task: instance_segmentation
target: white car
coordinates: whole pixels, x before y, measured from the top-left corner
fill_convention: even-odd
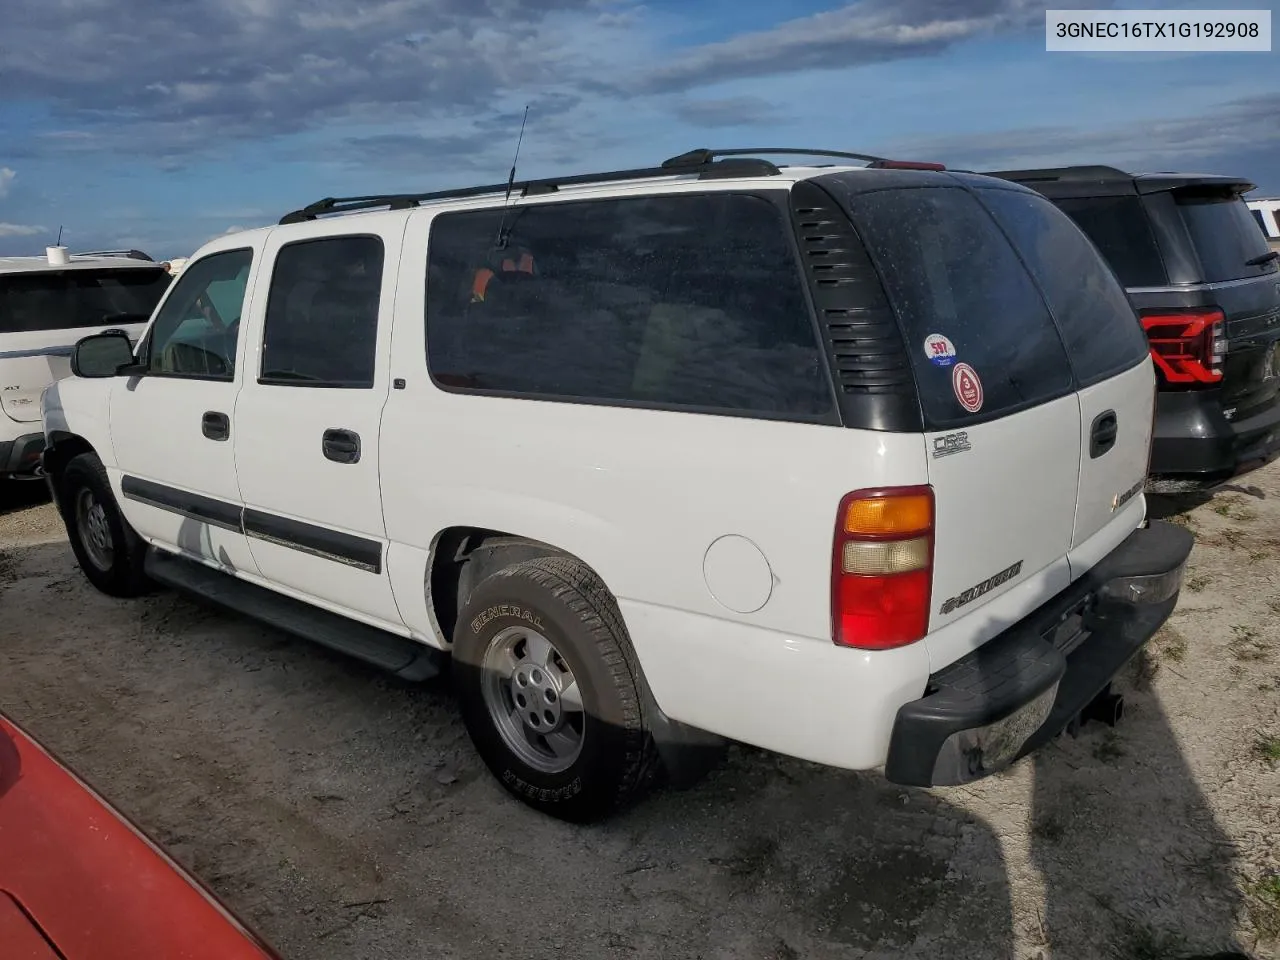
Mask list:
[[[40,395],[49,384],[70,374],[69,359],[76,341],[87,334],[115,328],[136,339],[171,279],[162,267],[138,251],[108,251],[71,255],[63,247],[51,247],[45,257],[0,257],[0,479],[36,477],[45,440],[40,425]]]
[[[1280,198],[1260,198],[1247,201],[1249,209],[1262,230],[1273,250],[1280,250]]]
[[[70,377],[45,393],[46,466],[84,574],[108,594],[135,595],[155,581],[183,588],[416,679],[451,663],[466,727],[504,788],[535,807],[571,821],[602,817],[639,792],[656,769],[688,783],[726,739],[916,785],[961,783],[995,772],[1102,705],[1119,713],[1109,680],[1173,611],[1192,539],[1183,528],[1144,519],[1155,380],[1145,338],[1123,291],[1084,235],[1046,199],[1007,181],[840,153],[831,166],[778,166],[759,151],[743,156],[696,151],[652,168],[439,193],[320,201],[267,228],[220,238],[199,249],[160,305],[135,354],[125,339],[104,334],[80,342]]]

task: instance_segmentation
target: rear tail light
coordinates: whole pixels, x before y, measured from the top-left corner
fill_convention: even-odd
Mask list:
[[[900,169],[946,171],[945,164],[934,162],[899,160],[883,159],[871,162],[868,167],[880,169]]]
[[[920,640],[927,632],[932,582],[935,501],[931,486],[917,486],[858,491],[845,496],[839,506],[832,558],[832,637],[837,645],[865,649],[881,650],[903,646]]]
[[[1224,313],[1216,308],[1143,313],[1141,320],[1149,342],[1151,355],[1163,384],[1173,386],[1197,386],[1218,384],[1222,379],[1224,359],[1227,351]]]

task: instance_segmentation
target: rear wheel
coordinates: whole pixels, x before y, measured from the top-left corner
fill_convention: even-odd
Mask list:
[[[592,570],[572,558],[556,556],[516,562],[487,577],[472,592],[460,613],[455,634],[455,669],[464,721],[478,752],[504,787],[525,803],[560,819],[579,822],[601,819],[636,798],[651,779],[657,755],[641,709],[639,668],[614,601]]]
[[[85,453],[70,459],[58,480],[59,505],[73,551],[81,568],[91,583],[101,591],[113,596],[128,597],[143,594],[152,586],[144,573],[145,545],[129,525],[119,509],[102,464],[95,454]]]

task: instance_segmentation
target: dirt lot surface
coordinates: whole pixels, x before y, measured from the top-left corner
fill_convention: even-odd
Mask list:
[[[1280,465],[1276,464],[1198,505],[1152,499],[1153,512],[1173,513],[1198,535],[1189,578],[1176,615],[1130,678],[1127,719],[1114,731],[1092,727],[991,780],[963,789],[916,791],[739,747],[699,789],[661,792],[607,825],[579,829],[538,816],[505,797],[472,753],[445,683],[411,687],[325,651],[167,593],[128,603],[98,595],[79,574],[54,511],[31,485],[10,494],[0,522],[0,704],[167,847],[290,958],[794,958],[1189,957],[1230,950],[1257,957],[1280,957]]]

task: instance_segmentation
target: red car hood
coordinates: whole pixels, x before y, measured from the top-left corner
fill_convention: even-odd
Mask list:
[[[0,938],[4,960],[279,960],[277,955],[245,927],[204,888],[89,787],[4,716],[0,714]]]

